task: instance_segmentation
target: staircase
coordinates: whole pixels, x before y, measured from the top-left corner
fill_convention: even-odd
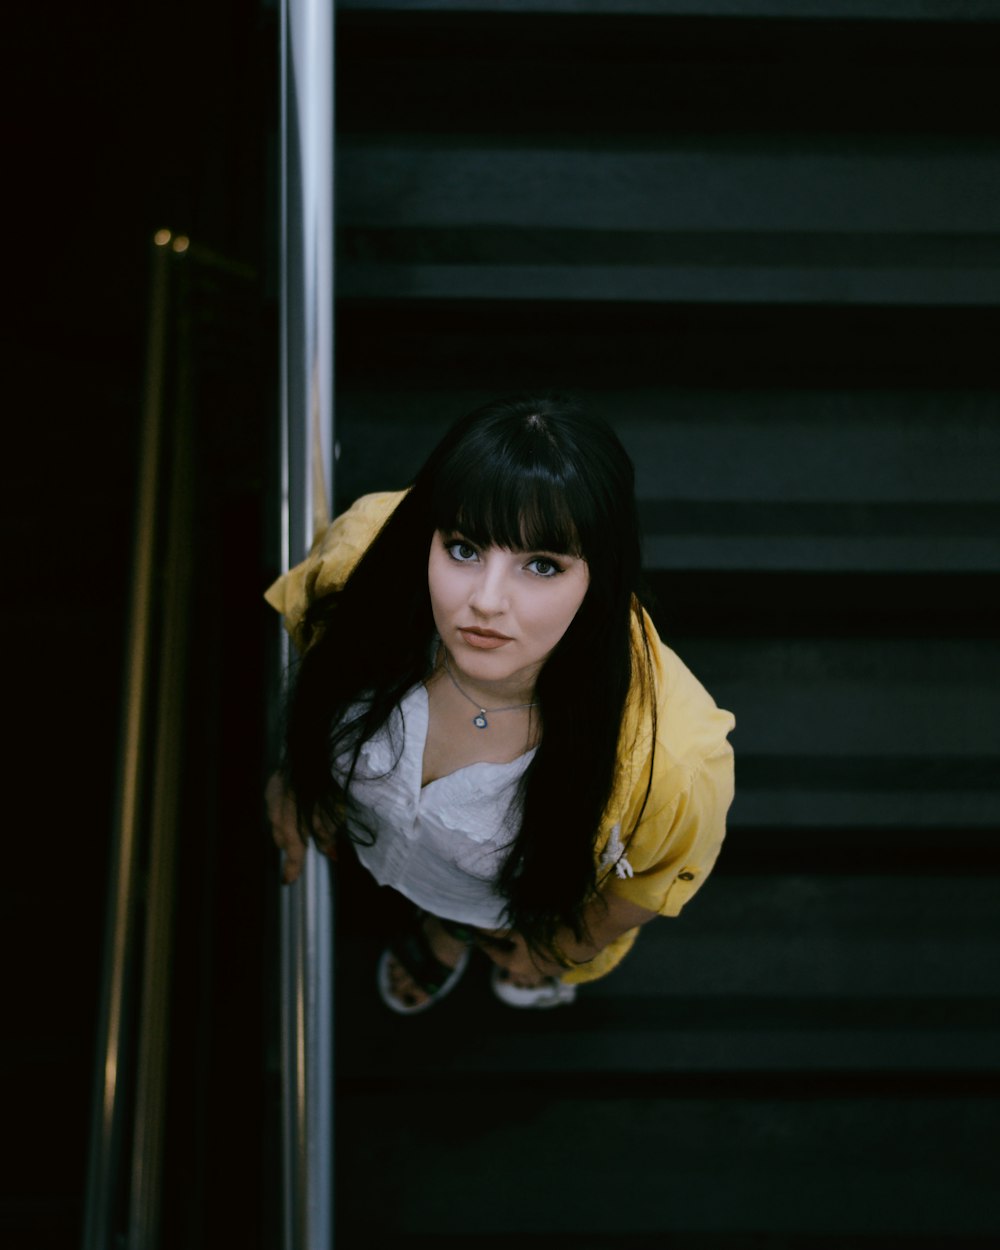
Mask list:
[[[648,927],[628,962],[563,1012],[518,1015],[491,999],[484,962],[431,1014],[399,1021],[374,1002],[373,975],[381,938],[379,900],[347,867],[341,874],[337,1132],[339,1237],[345,1246],[560,1246],[742,1250],[986,1246],[1000,1229],[992,1154],[998,1133],[1000,650],[988,600],[1000,562],[1000,422],[996,386],[1000,316],[1000,153],[989,99],[1000,47],[995,5],[857,2],[448,4],[349,0],[339,6],[339,509],[365,491],[401,487],[447,424],[475,404],[526,388],[571,387],[608,415],[635,459],[657,628],[736,718],[737,790],[727,847],[711,883],[680,919]]]

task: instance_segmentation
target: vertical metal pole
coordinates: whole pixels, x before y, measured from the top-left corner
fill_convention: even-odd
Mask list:
[[[282,0],[281,339],[282,375],[282,562],[285,569],[304,557],[326,504],[320,482],[331,481],[333,434],[333,198],[334,0]],[[300,882],[285,888],[282,899],[282,1028],[284,1124],[284,1243],[286,1250],[331,1250],[333,1236],[332,1205],[332,911],[326,860],[310,850]]]

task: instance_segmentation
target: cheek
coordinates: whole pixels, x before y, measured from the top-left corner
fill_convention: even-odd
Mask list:
[[[438,553],[433,553],[428,568],[428,587],[432,608],[436,614],[445,609],[455,601],[455,579],[452,570],[446,565],[442,565]]]
[[[589,569],[585,564],[581,569],[578,565],[577,575],[571,586],[567,587],[567,611],[571,621],[582,606],[590,587]]]

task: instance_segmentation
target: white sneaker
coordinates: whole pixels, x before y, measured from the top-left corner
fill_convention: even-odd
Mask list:
[[[527,988],[515,986],[504,978],[504,970],[494,965],[491,980],[493,992],[501,1001],[510,1006],[518,1008],[539,1009],[551,1008],[572,1003],[576,996],[576,986],[566,984],[555,978],[548,978],[539,986]]]

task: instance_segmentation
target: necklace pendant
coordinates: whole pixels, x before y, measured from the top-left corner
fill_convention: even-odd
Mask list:
[[[486,709],[480,709],[479,714],[473,718],[473,724],[479,729],[484,729],[488,728],[488,722],[486,716]]]

